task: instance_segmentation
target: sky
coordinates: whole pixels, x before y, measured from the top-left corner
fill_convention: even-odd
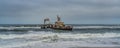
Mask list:
[[[49,17],[51,22],[55,22],[56,20],[56,15],[59,15],[64,23],[67,24],[120,24],[120,0],[0,0],[0,24],[43,24],[43,22],[44,18]]]

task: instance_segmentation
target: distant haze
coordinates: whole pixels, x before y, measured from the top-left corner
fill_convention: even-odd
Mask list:
[[[51,20],[51,22],[55,22],[56,20],[56,15],[59,15],[61,17],[62,21],[63,21],[67,24],[120,24],[120,0],[0,0],[0,24],[41,24],[43,23],[43,19],[47,17],[49,17]]]

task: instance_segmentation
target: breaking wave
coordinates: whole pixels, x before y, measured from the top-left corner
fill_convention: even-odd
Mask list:
[[[0,35],[0,39],[21,39],[19,38],[24,39],[39,39],[50,38],[54,37],[52,38],[56,37],[60,39],[75,39],[88,38],[109,38],[116,37],[120,37],[120,33],[108,33],[110,32],[104,33],[81,33],[77,34],[69,33],[58,33],[46,32],[42,31],[44,32],[39,32],[26,34],[9,34],[11,35],[2,34]]]
[[[7,47],[5,48],[12,47],[20,47],[21,48],[21,46],[24,46],[35,45],[36,43],[41,44],[47,43],[51,43],[54,42],[52,43],[65,42],[69,42],[70,44],[71,41],[74,42],[73,44],[80,42],[78,43],[83,44],[112,44],[110,45],[115,44],[120,45],[120,40],[114,37],[119,37],[120,39],[120,33],[81,33],[77,34],[69,33],[60,33],[46,32],[42,31],[40,32],[33,32],[35,33],[31,32],[26,34],[14,34],[6,35],[4,34],[0,35],[0,41],[3,40],[4,42],[8,42],[8,43],[4,45],[6,46],[2,46],[2,45],[0,46],[4,48]],[[0,43],[0,44],[4,44],[5,43]],[[18,44],[20,45],[16,45],[16,43]]]
[[[120,29],[120,26],[75,26],[74,29]]]
[[[0,31],[23,31],[36,30],[40,30],[42,28],[40,27],[26,27],[22,26],[20,27],[0,27]]]
[[[103,46],[107,47],[116,46],[114,47],[119,46],[120,46],[120,25],[116,26],[117,25],[113,26],[101,26],[103,25],[99,26],[100,25],[96,26],[86,25],[77,26],[73,26],[73,31],[54,30],[46,31],[48,29],[43,30],[39,27],[41,26],[31,26],[27,25],[29,26],[0,26],[0,48],[54,48],[58,47],[63,48],[67,48],[79,46],[81,47],[82,46],[91,46],[95,47],[93,46],[105,47]],[[21,32],[18,32],[19,31]]]

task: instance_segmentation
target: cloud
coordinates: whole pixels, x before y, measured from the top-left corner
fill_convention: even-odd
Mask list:
[[[6,19],[2,19],[2,20],[6,20],[6,23],[8,19],[8,21],[14,21],[12,20],[11,19],[17,20],[15,19],[17,19],[22,22],[29,22],[29,23],[37,21],[35,22],[39,22],[38,20],[42,20],[40,21],[41,23],[43,18],[47,17],[51,17],[52,21],[54,20],[56,19],[54,19],[57,14],[59,14],[63,19],[64,21],[65,19],[65,22],[69,21],[70,18],[71,21],[76,21],[76,22],[80,20],[84,22],[84,20],[88,20],[87,21],[91,20],[90,22],[94,20],[98,20],[96,21],[95,21],[96,23],[99,19],[100,20],[106,19],[104,20],[114,19],[118,18],[120,16],[119,11],[120,13],[120,0],[0,0],[0,17],[4,18],[8,18]],[[0,21],[0,23],[1,22],[3,21]],[[16,22],[18,21],[15,21],[15,23]],[[71,22],[67,22],[69,23]],[[35,19],[32,19],[33,18]]]

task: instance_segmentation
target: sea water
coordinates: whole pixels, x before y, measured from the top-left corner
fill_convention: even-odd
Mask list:
[[[73,30],[71,31],[65,30],[61,30],[45,29],[41,29],[40,26],[42,25],[31,25],[27,24],[29,25],[0,25],[0,48],[95,48],[99,47],[104,48],[120,48],[120,25],[71,25],[73,26]]]

